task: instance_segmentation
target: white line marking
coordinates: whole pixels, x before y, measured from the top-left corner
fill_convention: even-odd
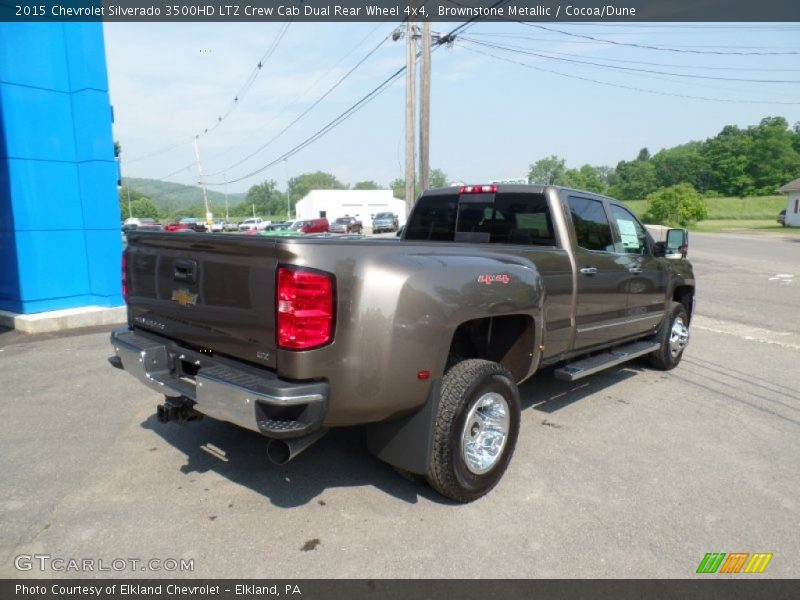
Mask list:
[[[790,332],[779,332],[761,328],[746,325],[729,321],[725,321],[699,315],[695,315],[692,320],[692,327],[703,330],[735,336],[745,340],[776,345],[787,349],[800,350],[800,343],[794,343],[785,339],[794,335]]]

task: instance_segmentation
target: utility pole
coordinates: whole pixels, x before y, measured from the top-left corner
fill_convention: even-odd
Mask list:
[[[416,38],[414,22],[410,17],[407,23],[406,41],[407,45],[406,94],[406,130],[405,134],[406,142],[405,173],[405,190],[407,213],[410,213],[415,201],[415,112],[416,88],[415,84],[416,74]]]
[[[227,189],[227,174],[223,172],[223,176],[225,180],[224,192],[225,198],[225,219],[226,227],[229,219],[229,209]]]
[[[422,192],[430,187],[429,131],[430,127],[430,93],[431,71],[431,30],[429,21],[425,20],[422,25],[421,71],[420,76],[420,126],[419,137],[420,141],[419,156],[419,171],[420,185]]]
[[[207,196],[206,188],[204,183],[202,167],[199,150],[198,140],[198,136],[195,136],[194,141],[194,146],[199,176],[199,182],[202,189],[205,208],[207,226],[209,231],[211,231],[212,224],[211,214]]]
[[[285,158],[284,160],[286,180],[286,184],[287,188],[286,192],[287,198],[287,220],[291,219],[290,218],[290,205],[291,193],[289,181],[288,166],[288,158]]]

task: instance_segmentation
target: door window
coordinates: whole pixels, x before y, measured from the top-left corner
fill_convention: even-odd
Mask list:
[[[612,238],[610,225],[602,201],[578,197],[569,197],[568,201],[578,246],[587,250],[611,252],[615,251]]]
[[[616,204],[612,204],[611,209],[612,217],[616,224],[620,239],[616,246],[616,252],[622,253],[642,255],[648,252],[646,231],[639,221],[626,209]]]

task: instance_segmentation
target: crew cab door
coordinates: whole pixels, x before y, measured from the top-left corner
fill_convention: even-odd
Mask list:
[[[583,349],[608,343],[635,334],[635,328],[628,311],[628,284],[632,277],[631,269],[632,259],[625,254],[617,253],[613,233],[604,201],[570,194],[567,199],[573,227],[577,279],[576,328],[573,349]]]
[[[615,243],[617,253],[627,259],[628,270],[631,276],[627,284],[627,309],[632,333],[645,333],[658,327],[664,315],[667,283],[667,274],[663,262],[656,259],[653,254],[653,249],[645,228],[627,208],[611,201],[609,205],[612,224],[616,238]]]

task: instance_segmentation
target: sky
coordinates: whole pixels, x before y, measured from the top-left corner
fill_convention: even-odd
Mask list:
[[[791,125],[800,120],[800,24],[738,23],[719,24],[475,23],[461,30],[452,47],[440,46],[432,55],[430,166],[443,170],[451,181],[475,183],[526,176],[532,162],[552,154],[564,158],[570,168],[586,164],[615,166],[620,160],[633,160],[642,146],[654,153],[663,148],[714,136],[726,125],[753,126],[766,116],[784,116]],[[115,113],[114,136],[122,146],[122,175],[196,184],[198,180],[193,141],[196,137],[206,182],[217,191],[246,192],[252,185],[273,179],[284,190],[287,178],[315,170],[329,171],[344,183],[372,180],[383,186],[404,174],[405,80],[403,76],[335,128],[288,158],[262,170],[330,123],[405,64],[405,42],[390,39],[400,23],[105,23],[104,30],[111,99]],[[433,32],[448,33],[459,23],[432,23]],[[361,62],[332,92],[331,87]]]

